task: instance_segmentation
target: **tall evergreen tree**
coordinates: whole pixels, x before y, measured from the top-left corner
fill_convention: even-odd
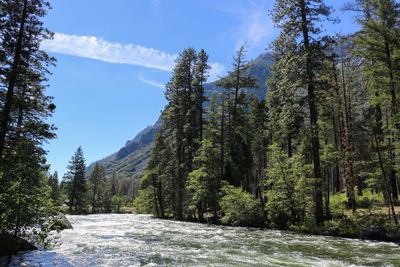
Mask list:
[[[304,69],[300,73],[299,78],[306,91],[309,111],[310,133],[313,166],[313,176],[315,180],[314,190],[315,208],[315,220],[317,224],[321,224],[324,220],[323,197],[322,191],[323,183],[321,171],[320,154],[320,145],[318,123],[318,106],[316,94],[317,92],[316,74],[321,56],[321,30],[318,24],[323,18],[330,16],[330,9],[326,6],[322,0],[278,0],[275,4],[273,12],[273,18],[275,25],[281,29],[281,36],[291,36],[294,42],[301,60],[301,65]],[[287,65],[288,68],[294,65]]]
[[[119,192],[118,187],[119,189],[118,178],[116,173],[115,170],[112,174],[110,184],[111,182],[111,195],[114,196],[118,194]]]
[[[54,64],[54,59],[48,56],[44,51],[40,50],[40,42],[51,37],[51,33],[43,27],[42,18],[46,15],[49,5],[47,1],[35,0],[14,1],[2,0],[0,4],[0,106],[0,198],[4,200],[0,204],[0,212],[1,216],[0,229],[14,229],[14,233],[18,234],[21,228],[36,223],[50,211],[50,195],[46,173],[48,169],[45,157],[46,152],[42,147],[43,142],[54,137],[54,126],[48,124],[47,119],[53,112],[55,108],[51,97],[46,96],[45,92],[49,66]]]
[[[105,185],[106,181],[105,178],[105,170],[103,166],[98,163],[97,162],[89,178],[89,189],[92,208],[92,213],[98,212],[98,208],[102,208],[104,203]]]
[[[58,173],[56,172],[53,173],[55,174],[49,175],[48,182],[49,185],[51,190],[51,194],[50,195],[52,200],[55,205],[57,205],[59,204],[60,194],[60,190],[58,177]]]
[[[55,61],[39,48],[42,40],[51,38],[51,33],[44,27],[41,18],[46,15],[49,4],[47,1],[39,0],[29,0],[17,1],[5,0],[0,2],[0,10],[2,10],[0,17],[0,24],[3,26],[0,28],[1,46],[0,51],[2,51],[3,63],[0,68],[1,77],[0,90],[5,94],[2,100],[0,122],[0,161],[4,156],[4,151],[13,133],[18,116],[14,116],[13,113],[17,108],[17,102],[33,103],[31,96],[24,91],[28,90],[33,91],[30,87],[37,88],[36,96],[41,96],[44,87],[40,84],[45,80],[48,73],[47,67]],[[17,100],[18,96],[19,93],[19,101]]]
[[[246,51],[244,45],[238,50],[233,62],[233,70],[224,78],[216,83],[227,91],[223,93],[223,105],[226,105],[226,120],[224,121],[226,134],[224,138],[224,159],[225,171],[224,176],[230,183],[236,186],[241,186],[248,191],[249,188],[249,179],[251,171],[251,159],[250,144],[247,136],[248,124],[246,110],[248,106],[248,98],[246,93],[246,89],[257,87],[256,79],[250,76],[248,72],[249,66],[245,58]]]
[[[87,188],[85,176],[85,161],[82,148],[80,146],[74,154],[71,159],[67,167],[68,171],[64,178],[64,182],[67,186],[67,190],[69,205],[69,210],[79,213],[85,212],[86,206],[86,196]]]
[[[363,1],[358,1],[363,15],[359,20],[362,29],[357,35],[355,42],[356,46],[355,53],[367,60],[363,66],[363,71],[369,82],[368,89],[370,95],[369,102],[373,116],[372,122],[374,141],[374,149],[377,155],[383,181],[385,195],[390,207],[394,220],[397,221],[393,202],[398,198],[398,174],[396,169],[397,155],[396,149],[400,136],[400,122],[398,93],[400,93],[399,79],[400,73],[399,55],[400,47],[400,4],[393,0],[367,0]]]

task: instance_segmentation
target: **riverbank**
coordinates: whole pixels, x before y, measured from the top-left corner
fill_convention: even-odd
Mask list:
[[[72,225],[67,218],[65,214],[59,213],[59,214],[51,216],[48,218],[41,224],[25,230],[20,235],[16,236],[6,231],[0,234],[0,256],[4,261],[4,257],[17,254],[24,251],[35,250],[39,247],[45,247],[45,239],[50,231],[55,231],[59,232],[66,229],[73,229]]]
[[[374,241],[391,242],[400,245],[400,225],[396,225],[394,221],[384,214],[383,209],[372,211],[368,209],[361,209],[353,215],[346,210],[344,217],[329,220],[324,222],[322,226],[318,227],[314,225],[313,221],[306,222],[302,225],[293,225],[286,228],[278,228],[268,227],[268,223],[265,223],[263,227],[247,226],[245,227],[250,228],[268,230],[273,230],[286,231],[298,234],[321,236],[326,236],[364,240]],[[203,222],[190,218],[191,219],[181,221],[211,225],[222,225],[236,227],[235,225],[224,224],[219,221],[215,223],[210,219]],[[170,218],[165,218],[165,220],[180,221]]]

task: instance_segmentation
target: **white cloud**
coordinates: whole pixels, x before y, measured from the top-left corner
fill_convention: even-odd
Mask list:
[[[111,63],[134,65],[166,71],[172,71],[175,65],[175,61],[178,55],[169,53],[153,48],[149,48],[135,44],[123,44],[116,42],[111,42],[95,36],[87,36],[69,35],[61,33],[54,33],[54,40],[46,40],[41,44],[41,48],[49,52],[50,52],[88,58]],[[224,67],[218,63],[211,63],[212,68],[210,71],[210,80],[216,79],[225,72]]]
[[[117,63],[141,66],[151,68],[168,71],[172,69],[175,63],[176,55],[171,54],[152,48],[147,48],[139,45],[131,44],[122,44],[115,42],[110,42],[94,36],[86,36],[68,35],[60,33],[55,33],[53,40],[47,40],[42,43],[42,48],[47,51],[57,53],[70,55],[89,58],[103,61],[111,63]]]
[[[142,74],[139,74],[138,77],[139,80],[145,83],[153,86],[156,87],[163,89],[165,89],[165,85],[160,82],[145,78]]]

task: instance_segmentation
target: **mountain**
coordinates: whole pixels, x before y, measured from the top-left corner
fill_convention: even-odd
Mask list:
[[[154,125],[146,127],[146,128],[137,134],[135,138],[129,141],[117,152],[98,161],[97,162],[104,166],[108,175],[111,175],[114,171],[117,173],[118,177],[124,179],[133,178],[132,180],[136,185],[141,177],[146,167],[151,155],[152,142],[156,133],[162,124],[161,116]],[[248,89],[248,92],[253,93],[260,99],[264,99],[267,92],[266,83],[267,78],[270,76],[270,68],[273,62],[272,56],[268,53],[264,53],[248,63],[249,65],[249,74],[258,79],[258,84],[259,88],[255,89]],[[215,91],[222,89],[218,87],[213,83],[204,84],[206,95],[210,96]],[[90,173],[94,167],[95,162],[87,167],[86,172]]]
[[[162,121],[160,117],[155,124],[147,127],[136,135],[134,139],[127,141],[123,147],[117,152],[89,165],[86,169],[86,173],[89,173],[93,170],[95,163],[99,163],[105,167],[107,175],[111,175],[115,171],[120,178],[129,178],[133,177],[135,180],[140,177],[148,162],[151,150],[151,144],[157,131],[161,127]]]

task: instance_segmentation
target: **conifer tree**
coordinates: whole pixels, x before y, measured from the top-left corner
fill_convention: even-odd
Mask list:
[[[115,170],[112,174],[111,181],[110,180],[111,184],[111,195],[113,196],[117,195],[119,190],[118,189],[119,185],[118,187],[118,178],[116,173]]]
[[[251,171],[251,156],[250,145],[247,136],[247,120],[246,109],[248,105],[248,99],[245,89],[257,87],[256,79],[250,76],[248,72],[249,65],[245,58],[246,51],[244,45],[238,50],[233,62],[233,70],[224,78],[217,82],[217,85],[225,89],[224,96],[223,105],[226,105],[226,117],[225,126],[226,136],[224,136],[224,159],[225,171],[224,176],[232,185],[241,186],[248,191],[249,185],[249,179]]]
[[[273,12],[273,18],[275,25],[281,29],[281,39],[288,35],[293,41],[300,57],[301,61],[301,65],[304,69],[299,73],[299,79],[306,90],[309,113],[311,146],[313,166],[313,176],[315,180],[314,188],[315,220],[317,224],[321,224],[324,220],[323,197],[322,191],[323,183],[321,171],[320,154],[320,145],[318,123],[318,106],[316,94],[317,92],[316,73],[321,60],[321,51],[324,47],[321,47],[321,30],[318,24],[322,19],[330,16],[330,9],[326,6],[322,0],[288,0],[278,0],[275,4]],[[294,66],[293,63],[286,68]]]
[[[64,182],[67,186],[67,190],[69,205],[69,210],[74,212],[81,213],[85,212],[86,204],[86,196],[87,188],[85,176],[85,161],[82,148],[80,146],[74,154],[71,159],[67,167],[68,171],[64,178]]]
[[[96,163],[94,168],[89,178],[89,189],[92,208],[92,213],[95,213],[98,209],[99,208],[103,207],[105,190],[105,170],[103,166],[98,163]]]
[[[47,1],[37,0],[31,0],[11,1],[5,0],[0,2],[0,105],[0,198],[5,200],[0,203],[0,218],[0,229],[13,229],[15,234],[19,233],[20,229],[38,222],[39,218],[46,217],[51,210],[50,195],[47,176],[48,168],[45,157],[46,152],[42,147],[43,142],[55,137],[54,126],[50,125],[47,120],[55,110],[55,106],[52,102],[52,98],[45,94],[46,84],[50,66],[54,64],[54,59],[48,56],[44,51],[40,50],[40,44],[43,40],[51,38],[52,33],[43,27],[42,18],[46,15],[49,5]]]
[[[56,172],[54,172],[54,174],[49,176],[48,181],[49,187],[50,185],[51,192],[50,196],[54,204],[57,205],[59,204],[60,194],[60,190],[58,177],[58,173]]]
[[[33,104],[42,105],[40,101],[32,101],[37,97],[47,100],[42,94],[44,89],[42,82],[46,81],[46,75],[49,73],[48,66],[54,63],[54,59],[48,56],[44,51],[40,50],[40,41],[51,38],[51,34],[43,25],[41,18],[46,15],[49,4],[47,1],[39,0],[29,0],[17,1],[5,0],[0,2],[0,10],[2,10],[0,17],[0,24],[1,48],[4,64],[0,66],[1,74],[0,90],[5,94],[2,100],[0,122],[0,164],[4,156],[4,148],[11,146],[6,142],[10,142],[11,137],[15,134],[15,127],[18,116],[14,112],[24,103],[31,110],[40,111],[37,106],[28,106]],[[54,108],[48,104],[44,103],[44,108],[50,111],[41,111],[47,116]],[[51,137],[51,133],[45,134],[43,127],[41,135],[45,138]],[[34,96],[29,95],[26,91],[35,92]],[[42,123],[41,126],[45,127],[47,125]]]
[[[395,221],[397,221],[393,202],[398,198],[398,174],[396,168],[397,157],[396,150],[400,136],[399,113],[399,104],[398,95],[400,91],[399,81],[400,71],[399,57],[400,45],[400,4],[393,0],[368,0],[359,2],[363,16],[359,19],[362,29],[357,35],[355,42],[356,46],[355,53],[367,60],[363,66],[363,71],[368,80],[369,102],[374,118],[371,119],[372,123],[373,146],[378,159],[378,164],[381,171],[382,182],[387,202],[391,208],[390,210]]]

